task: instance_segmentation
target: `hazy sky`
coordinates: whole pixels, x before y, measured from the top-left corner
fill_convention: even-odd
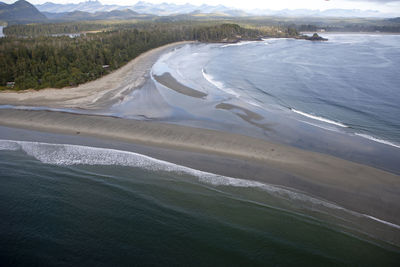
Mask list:
[[[172,3],[180,3],[178,4],[189,3],[199,5],[204,3],[206,4],[213,5],[222,4],[226,6],[244,9],[266,8],[271,9],[283,9],[287,8],[292,9],[319,9],[321,10],[338,8],[342,9],[380,10],[379,11],[384,12],[399,13],[400,17],[400,0],[145,0],[146,2],[159,3],[165,2]],[[139,1],[133,0],[100,0],[101,3],[106,4],[133,5]],[[86,0],[27,0],[34,4],[38,4],[46,2],[63,3],[78,3]],[[1,1],[9,3],[15,2],[15,0],[0,0]]]

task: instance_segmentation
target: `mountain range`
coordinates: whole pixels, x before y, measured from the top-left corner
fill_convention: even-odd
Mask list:
[[[58,13],[78,11],[91,12],[91,13],[118,10],[129,9],[142,14],[149,14],[161,16],[165,16],[181,14],[198,13],[216,13],[230,16],[249,15],[243,11],[221,5],[213,6],[204,4],[199,6],[193,5],[188,3],[180,5],[171,3],[167,3],[155,4],[142,1],[137,2],[134,6],[104,5],[97,1],[98,0],[88,1],[75,4],[57,4],[49,2],[36,5],[39,11],[44,12]]]
[[[342,9],[315,10],[309,9],[286,9],[280,10],[262,9],[240,10],[222,5],[195,5],[187,3],[183,4],[166,3],[156,4],[143,1],[140,1],[131,6],[109,5],[103,5],[97,0],[90,1],[73,4],[56,4],[49,2],[42,4],[36,6],[39,11],[56,13],[78,11],[83,11],[92,13],[96,12],[129,9],[142,14],[151,14],[160,16],[180,14],[199,13],[211,14],[209,13],[231,16],[292,16],[335,17],[385,17],[396,16],[396,14],[384,14],[374,10]]]
[[[152,17],[147,15],[142,15],[130,9],[125,8],[121,8],[109,10],[100,8],[102,4],[94,1],[86,2],[81,5],[85,11],[70,9],[64,12],[62,8],[58,9],[59,12],[46,12],[44,11],[40,12],[35,6],[24,0],[19,0],[12,4],[7,4],[0,1],[0,23],[6,22],[9,24],[24,24],[29,23],[52,22],[65,22],[70,21],[93,20],[124,20],[128,19]],[[99,8],[93,10],[87,7],[90,5],[98,6]],[[52,3],[50,5],[58,5]],[[87,12],[88,9],[92,12]]]
[[[146,18],[150,19],[156,16],[175,16],[176,19],[182,17],[194,18],[203,16],[214,17],[235,17],[258,16],[295,17],[305,17],[309,18],[328,17],[378,17],[382,14],[376,11],[368,11],[337,9],[325,10],[325,11],[302,9],[292,10],[288,9],[276,11],[270,10],[255,10],[245,11],[232,8],[221,5],[214,6],[205,4],[198,6],[190,4],[182,4],[182,5],[166,3],[156,4],[140,1],[133,6],[103,5],[97,0],[83,2],[76,4],[57,4],[49,2],[35,6],[24,0],[19,0],[12,4],[7,4],[0,1],[0,23],[5,22],[9,24],[21,23],[46,22],[81,21],[82,20],[124,20],[138,18]]]
[[[140,18],[150,17],[152,16],[141,15],[135,12],[130,9],[122,9],[124,10],[100,11],[92,13],[83,11],[77,11],[57,13],[46,12],[42,12],[48,19],[55,22],[77,21],[88,20],[86,21],[93,20],[125,20],[129,19]]]
[[[35,5],[38,10],[42,12],[58,13],[62,13],[78,11],[88,12],[92,13],[97,12],[105,12],[115,10],[125,9],[128,7],[124,7],[116,5],[104,5],[100,3],[101,2],[94,0],[96,1],[88,1],[75,4],[74,3],[60,4],[49,2],[42,4]]]

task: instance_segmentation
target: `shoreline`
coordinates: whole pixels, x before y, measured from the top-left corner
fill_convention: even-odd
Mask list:
[[[94,111],[124,100],[125,96],[149,80],[151,68],[161,55],[183,44],[193,42],[178,42],[154,49],[142,54],[119,69],[97,80],[86,83],[74,88],[54,89],[46,89],[32,92],[0,93],[0,103],[23,105],[42,106],[60,110],[71,108],[86,110],[86,114],[79,114],[57,111],[9,109],[5,108],[0,110],[0,139],[30,139],[36,141],[47,142],[51,135],[55,135],[54,143],[71,141],[81,145],[85,144],[134,152],[198,170],[236,178],[252,180],[295,190],[350,210],[388,224],[400,225],[400,175],[334,156],[283,144],[278,144],[267,140],[231,132],[152,121],[145,121],[89,114]],[[172,77],[162,75],[154,77],[157,81],[180,94],[202,99],[208,95],[181,84]],[[244,113],[235,114],[249,123],[263,119],[258,114],[228,103],[223,103],[215,106],[216,109],[228,111],[238,109]],[[381,240],[389,240],[400,248],[400,230],[396,228],[378,235],[384,236]],[[373,227],[367,223],[365,227]],[[34,133],[32,138],[28,133]]]
[[[74,87],[56,88],[46,88],[36,91],[31,89],[22,91],[6,91],[0,92],[0,105],[9,105],[30,106],[34,107],[41,106],[45,106],[51,108],[74,108],[91,110],[98,109],[109,106],[112,104],[123,100],[126,95],[144,84],[148,77],[150,69],[160,56],[166,52],[179,46],[184,44],[193,43],[192,41],[184,41],[169,44],[153,49],[143,53],[130,61],[120,68],[98,79]]]
[[[0,110],[0,125],[7,127],[90,138],[96,138],[107,141],[103,144],[113,141],[149,147],[156,151],[159,149],[177,152],[175,159],[182,165],[227,176],[249,179],[292,188],[304,192],[309,195],[335,203],[347,209],[372,216],[395,224],[400,225],[400,176],[368,166],[348,161],[328,155],[302,150],[292,147],[241,135],[204,129],[146,121],[140,121],[90,115],[78,115],[58,112],[40,111]],[[224,165],[211,168],[202,168],[203,162],[185,162],[185,157],[178,155],[188,153],[224,158],[245,163],[242,171],[237,171],[238,167],[231,169]],[[170,153],[159,155],[162,160],[171,161]]]
[[[315,33],[322,34],[365,34],[382,35],[400,35],[400,33],[398,32],[349,32],[331,31],[323,31],[325,32],[317,31],[303,31],[305,32],[300,32],[300,34],[311,34]]]

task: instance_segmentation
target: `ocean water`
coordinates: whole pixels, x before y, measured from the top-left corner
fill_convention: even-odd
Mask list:
[[[400,35],[364,34],[324,34],[329,42],[315,42],[282,38],[232,44],[205,44],[201,43],[181,45],[162,55],[153,66],[147,80],[142,86],[124,94],[120,101],[98,109],[75,109],[2,105],[1,108],[60,111],[81,114],[94,114],[134,119],[156,121],[237,133],[330,155],[372,166],[399,174],[400,170],[400,49]],[[156,81],[155,75],[159,76],[170,73],[176,82],[206,94],[206,97],[197,98],[174,90]]]
[[[204,106],[221,103],[227,103],[248,109],[266,118],[260,122],[278,124],[285,120],[293,119],[304,124],[326,130],[363,138],[400,149],[400,35],[358,34],[325,34],[329,42],[314,42],[290,39],[268,39],[258,42],[243,42],[235,44],[200,44],[188,45],[163,56],[153,67],[153,74],[171,73],[179,82],[209,95],[205,100],[198,100]],[[208,115],[193,109],[193,103],[186,105],[181,103],[190,100],[183,100],[177,105],[188,113],[199,117]],[[212,118],[220,116],[220,121],[234,121],[222,115],[217,115]],[[173,102],[173,98],[166,92],[162,93],[169,102]],[[229,111],[241,115],[237,108]],[[281,119],[275,121],[270,118],[277,116]],[[276,114],[271,116],[271,110]]]
[[[389,225],[346,210],[333,204],[309,197],[297,192],[249,180],[243,180],[206,173],[130,152],[82,146],[0,140],[0,261],[4,266],[40,265],[130,266],[134,265],[249,266],[336,266],[340,265],[361,266],[396,266],[400,260],[400,249],[389,246],[357,231],[359,225],[345,224],[356,217],[366,223],[375,223],[374,228],[389,227],[398,235],[399,226]]]
[[[0,265],[41,265],[130,266],[134,265],[257,266],[273,265],[284,266],[398,266],[400,260],[399,240],[400,226],[291,190],[251,180],[244,180],[207,173],[126,151],[72,145],[0,140]],[[304,148],[313,147],[318,141],[322,147],[337,147],[332,143],[325,143],[324,136],[331,141],[344,140],[340,145],[354,155],[358,149],[370,159],[388,163],[398,171],[399,123],[400,35],[357,35],[328,35],[329,41],[324,43],[287,39],[270,39],[259,42],[246,42],[235,44],[203,44],[185,45],[162,56],[153,67],[152,74],[170,73],[178,82],[208,95],[201,99],[180,94],[151,79],[120,102],[106,109],[93,111],[62,109],[55,110],[79,113],[91,113],[131,118],[163,121],[250,134],[259,129],[263,136],[298,146],[297,140],[309,138]],[[354,138],[391,148],[391,152],[384,157],[365,143],[353,147]],[[5,106],[1,108],[50,109],[46,107],[18,107]]]

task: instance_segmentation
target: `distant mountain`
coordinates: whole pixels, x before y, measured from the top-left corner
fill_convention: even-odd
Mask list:
[[[255,15],[266,16],[289,17],[348,17],[346,18],[355,17],[384,17],[393,16],[390,14],[383,14],[378,11],[374,10],[369,10],[347,9],[331,9],[325,10],[299,9],[286,9],[278,10],[261,9],[257,10],[251,10],[247,12]]]
[[[137,2],[135,5],[131,6],[107,5],[102,5],[99,1],[95,0],[93,1],[89,1],[76,4],[57,4],[49,2],[36,6],[41,12],[60,13],[79,11],[89,12],[92,13],[106,11],[130,9],[142,14],[150,14],[162,16],[193,13],[218,14],[230,16],[244,16],[248,14],[241,10],[231,8],[221,5],[216,6],[206,5],[196,6],[188,3],[180,5],[172,3],[167,3],[155,4],[142,1]]]
[[[0,1],[0,21],[5,21],[11,24],[16,23],[25,23],[40,22],[44,22],[48,19],[34,6],[28,2],[24,0],[20,0],[12,4],[7,4]]]
[[[117,10],[130,9],[142,14],[150,14],[162,16],[189,14],[208,14],[228,16],[252,16],[256,15],[261,16],[299,17],[387,17],[394,16],[397,14],[384,14],[374,10],[339,9],[320,10],[302,9],[292,9],[274,10],[264,9],[240,10],[222,5],[218,5],[214,6],[205,4],[197,6],[189,3],[183,4],[166,3],[156,4],[143,1],[138,2],[132,6],[106,5],[101,4],[98,0],[89,1],[76,4],[56,4],[49,2],[36,6],[40,11],[44,12],[61,13],[65,12],[82,11],[91,13]]]
[[[104,5],[99,2],[100,1],[95,0],[94,1],[90,1],[82,2],[75,4],[58,4],[50,2],[47,2],[43,4],[39,4],[35,6],[42,12],[61,13],[79,11],[94,13],[97,12],[103,12],[115,10],[120,10],[128,8],[126,7],[128,6],[108,5]]]
[[[224,15],[235,16],[238,14],[243,15],[248,15],[244,11],[240,11],[221,5],[213,6],[204,4],[200,6],[196,6],[188,3],[180,5],[171,3],[166,3],[156,4],[140,1],[134,5],[130,8],[140,13],[153,14],[161,16],[181,14],[194,14],[192,13],[201,14],[219,14]]]
[[[394,23],[400,23],[400,17],[398,17],[389,19],[387,20]]]
[[[159,15],[183,14],[191,13],[197,9],[197,6],[192,5],[187,3],[188,4],[179,5],[171,3],[167,3],[155,4],[142,1],[140,1],[131,7],[139,13],[143,13]]]
[[[115,10],[103,12],[98,12],[92,13],[80,11],[58,13],[42,12],[49,19],[53,21],[70,21],[93,20],[118,20],[131,19],[140,17],[143,18],[143,16],[129,9],[122,10]]]

